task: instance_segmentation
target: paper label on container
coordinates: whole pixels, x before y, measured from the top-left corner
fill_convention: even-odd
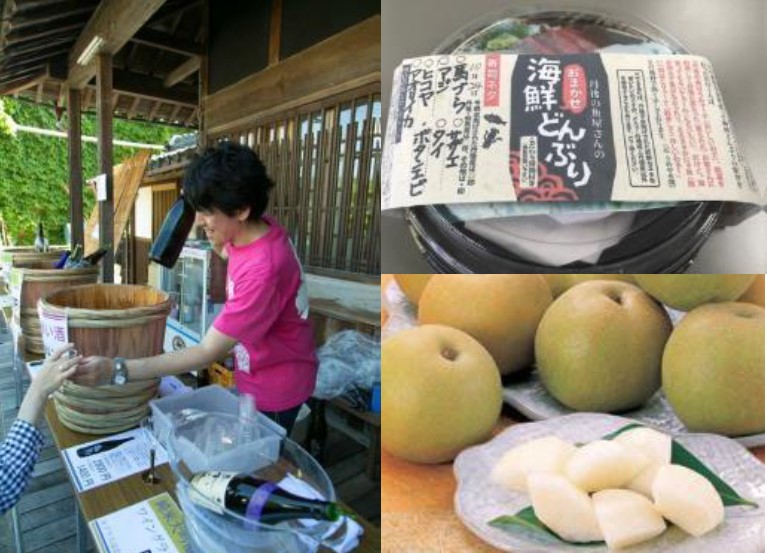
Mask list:
[[[80,493],[146,470],[150,467],[150,450],[153,445],[156,451],[155,464],[157,466],[168,462],[167,452],[160,444],[151,443],[146,431],[139,428],[66,449],[61,453],[77,492]]]
[[[765,190],[758,188],[737,145],[710,63],[698,56],[618,54],[528,55],[487,55],[428,56],[407,60],[396,70],[384,151],[382,209],[431,204],[517,201],[522,202],[591,202],[734,201],[765,204]]]
[[[188,543],[184,523],[184,516],[178,506],[168,493],[165,492],[157,496],[130,506],[90,522],[90,529],[100,553],[145,553],[149,552],[176,553],[184,553],[191,550]]]
[[[46,357],[50,356],[53,351],[68,343],[68,322],[66,313],[55,313],[45,309],[42,304],[38,304],[38,315],[40,323],[44,349]]]

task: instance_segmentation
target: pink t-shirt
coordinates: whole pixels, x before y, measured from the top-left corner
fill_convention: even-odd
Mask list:
[[[257,409],[264,411],[281,411],[297,406],[309,398],[314,390],[317,372],[317,366],[312,327],[308,318],[309,304],[301,266],[285,230],[272,218],[262,217],[271,227],[266,234],[248,245],[237,247],[230,243],[226,245],[228,256],[227,283],[227,301],[213,324],[216,329],[239,342],[235,349],[235,377],[239,392],[255,396]]]

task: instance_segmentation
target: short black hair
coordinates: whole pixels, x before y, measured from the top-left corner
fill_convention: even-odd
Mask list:
[[[208,148],[192,162],[183,179],[183,189],[185,197],[196,211],[216,209],[231,217],[239,210],[250,208],[248,220],[258,220],[266,209],[269,201],[269,192],[274,185],[273,181],[267,175],[265,166],[254,151],[246,146],[231,142],[225,141],[212,148]]]

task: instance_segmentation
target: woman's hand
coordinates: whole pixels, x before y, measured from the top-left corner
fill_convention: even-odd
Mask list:
[[[46,359],[41,370],[32,381],[29,389],[37,391],[44,399],[60,387],[64,380],[73,375],[82,356],[77,356],[70,359],[64,354],[73,348],[74,344],[69,343],[62,346],[55,350],[50,357]]]
[[[81,358],[76,371],[70,379],[76,384],[83,386],[93,387],[107,385],[111,384],[113,371],[113,361],[111,358],[95,356],[89,356],[91,357]]]

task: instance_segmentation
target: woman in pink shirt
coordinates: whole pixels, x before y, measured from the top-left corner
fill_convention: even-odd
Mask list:
[[[257,408],[290,431],[301,406],[312,394],[316,382],[317,364],[312,329],[308,316],[308,299],[301,266],[286,232],[273,218],[264,215],[272,183],[256,154],[246,147],[228,141],[208,150],[191,165],[184,179],[184,195],[197,212],[197,224],[204,229],[216,252],[228,259],[226,303],[199,345],[149,358],[128,360],[92,357],[82,360],[72,380],[81,385],[115,384],[180,373],[207,366],[234,350],[236,370],[235,377],[238,390],[255,398]]]

